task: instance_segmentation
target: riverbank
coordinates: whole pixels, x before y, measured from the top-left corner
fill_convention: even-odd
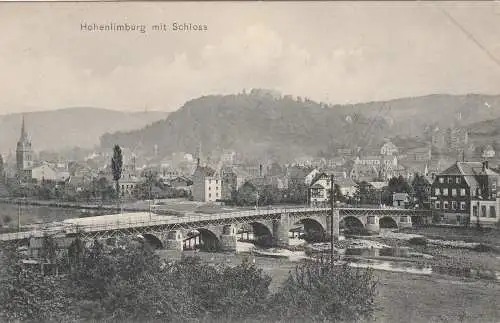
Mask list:
[[[367,239],[382,243],[394,248],[410,248],[415,252],[431,256],[412,259],[410,264],[426,267],[431,267],[442,272],[449,272],[454,274],[463,273],[465,277],[472,275],[480,276],[486,279],[493,280],[495,276],[500,270],[500,250],[496,244],[487,244],[484,242],[497,243],[500,232],[494,231],[489,231],[486,237],[477,232],[458,229],[451,231],[451,229],[430,227],[428,228],[406,229],[399,232],[383,232],[378,236],[368,237]],[[442,233],[441,229],[447,231]]]
[[[426,275],[411,274],[376,270],[375,274],[379,282],[378,289],[378,294],[375,300],[378,310],[375,315],[375,323],[397,323],[402,322],[415,323],[440,322],[485,323],[498,322],[500,318],[500,308],[497,303],[500,298],[500,284],[476,279],[460,279],[434,273]],[[284,259],[252,257],[258,267],[271,276],[272,280],[270,287],[271,292],[275,292],[295,268],[298,263]],[[196,252],[183,252],[187,255],[196,255],[205,261],[215,264],[223,263],[230,265],[238,265],[246,255],[241,254]],[[180,258],[180,252],[159,251],[161,258]]]
[[[149,211],[144,207],[132,207],[124,203],[120,208],[115,204],[88,203],[82,202],[74,203],[76,202],[69,202],[49,200],[32,200],[28,199],[8,198],[0,198],[0,203],[7,204],[19,205],[40,206],[59,208],[81,209],[84,210],[99,210],[97,211],[107,210],[116,212],[121,210],[129,212],[140,212]]]

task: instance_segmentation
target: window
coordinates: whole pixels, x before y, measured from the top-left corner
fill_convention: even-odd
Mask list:
[[[367,223],[370,224],[375,224],[375,216],[368,216],[367,219]]]
[[[489,211],[490,211],[489,213],[489,217],[492,218],[496,218],[496,210],[495,206],[490,206]]]
[[[486,217],[486,205],[481,205],[481,212],[480,217]]]
[[[211,193],[209,193],[209,198],[211,198]]]
[[[448,184],[452,184],[453,182],[453,178],[452,177],[448,177]]]
[[[406,223],[407,221],[407,216],[401,216],[400,219],[401,224],[402,223]]]
[[[477,205],[473,205],[473,216],[477,217],[478,215],[478,207]]]
[[[463,188],[461,189],[460,190],[460,195],[462,196],[466,196],[466,190],[467,189]]]
[[[444,177],[439,177],[439,183],[444,183]]]
[[[452,192],[452,196],[456,196],[457,194],[457,189],[452,189],[451,192]]]
[[[456,183],[459,184],[461,183],[461,178],[459,177],[456,178]]]
[[[435,209],[440,209],[441,207],[441,202],[440,201],[436,201],[435,204]]]
[[[457,202],[456,201],[452,201],[451,207],[452,205],[452,210],[456,210],[457,208]]]
[[[444,201],[443,204],[443,210],[447,210],[448,208],[448,203],[449,205],[448,201]]]
[[[443,196],[448,196],[448,188],[443,188]]]
[[[466,202],[462,201],[461,203],[460,201],[460,210],[465,210],[466,208]]]
[[[440,195],[440,189],[439,188],[435,188],[435,194],[436,196]]]
[[[208,187],[209,191],[211,190],[211,186]]]
[[[216,197],[218,197],[218,193],[216,193]]]

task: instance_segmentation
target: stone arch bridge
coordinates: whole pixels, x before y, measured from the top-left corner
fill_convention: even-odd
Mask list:
[[[49,229],[35,231],[0,234],[0,242],[17,242],[47,235],[63,239],[73,239],[78,235],[85,240],[100,240],[116,238],[122,236],[141,236],[152,245],[158,248],[181,250],[185,248],[187,243],[202,244],[210,249],[229,251],[236,250],[237,235],[243,231],[250,230],[265,244],[275,246],[288,246],[290,231],[302,224],[306,232],[311,231],[319,232],[325,239],[330,237],[330,224],[333,216],[334,235],[339,235],[339,226],[353,224],[373,232],[378,232],[385,222],[396,227],[411,227],[415,220],[427,224],[433,215],[429,211],[402,209],[337,208],[332,210],[328,208],[287,208],[285,209],[264,209],[207,215],[197,215],[174,217],[151,215],[146,219],[142,218],[128,221],[121,215],[107,216],[105,221],[99,221],[95,223],[84,222],[90,218],[74,219],[73,223],[53,226]]]

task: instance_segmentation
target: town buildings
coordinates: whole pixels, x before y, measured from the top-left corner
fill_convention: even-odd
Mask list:
[[[473,218],[483,206],[486,208],[494,207],[495,215],[496,216],[498,209],[495,204],[497,187],[500,175],[488,168],[488,162],[457,162],[453,165],[436,176],[431,188],[431,201],[432,209],[440,214],[442,221],[453,224],[468,225],[474,220]],[[490,213],[494,209],[490,209]]]

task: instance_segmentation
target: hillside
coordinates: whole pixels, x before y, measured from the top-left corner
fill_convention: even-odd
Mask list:
[[[107,132],[124,131],[139,129],[153,122],[166,117],[168,113],[162,112],[134,112],[130,113],[96,108],[69,108],[57,110],[4,115],[0,116],[0,151],[5,154],[11,151],[15,151],[16,143],[19,137],[22,117],[24,114],[27,132],[32,139],[33,150],[57,150],[72,147],[90,148],[99,144],[99,139],[102,134]]]
[[[466,127],[469,131],[469,137],[472,143],[479,149],[487,145],[491,145],[497,152],[500,150],[500,118],[494,118],[496,119],[487,120],[471,124]]]
[[[101,139],[101,145],[107,148],[116,143],[126,147],[140,147],[145,151],[151,151],[154,145],[158,146],[160,154],[165,156],[176,151],[195,152],[200,142],[205,152],[220,148],[234,149],[241,152],[249,158],[256,157],[274,157],[280,159],[285,159],[299,155],[316,155],[320,150],[327,151],[333,146],[345,145],[349,146],[358,145],[362,147],[381,143],[385,137],[415,137],[422,136],[427,125],[439,125],[445,127],[455,124],[459,126],[500,116],[500,96],[472,95],[459,96],[439,95],[351,105],[333,106],[306,100],[250,94],[240,94],[223,96],[207,96],[189,101],[165,120],[159,121],[140,130],[104,135]]]

